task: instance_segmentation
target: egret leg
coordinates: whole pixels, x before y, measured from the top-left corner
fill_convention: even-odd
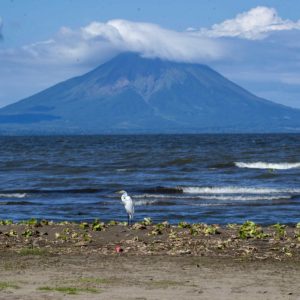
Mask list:
[[[128,227],[130,225],[130,221],[129,214],[127,215],[128,219],[127,223]]]

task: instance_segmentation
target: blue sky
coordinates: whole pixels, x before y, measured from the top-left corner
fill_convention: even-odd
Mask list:
[[[125,51],[133,51],[149,57],[160,57],[165,59],[208,64],[225,76],[258,95],[283,104],[300,108],[300,0],[278,1],[194,0],[185,1],[173,0],[129,1],[115,0],[0,0],[0,107],[14,102],[70,77],[87,72],[118,53]]]

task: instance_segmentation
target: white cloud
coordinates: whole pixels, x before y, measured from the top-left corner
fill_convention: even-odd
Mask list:
[[[225,57],[226,48],[223,42],[213,39],[205,37],[191,35],[187,32],[180,32],[165,29],[157,25],[149,23],[132,22],[125,20],[111,20],[106,23],[94,22],[78,30],[74,30],[66,27],[62,27],[56,36],[48,40],[39,42],[24,46],[19,51],[19,56],[27,60],[33,60],[35,64],[42,63],[72,64],[77,63],[94,65],[103,61],[103,57],[108,57],[120,52],[137,52],[146,57],[159,57],[166,60],[193,62],[207,62]],[[1,52],[0,56],[10,56],[8,52]],[[13,56],[17,55],[15,50]]]
[[[240,13],[233,19],[226,20],[222,23],[213,25],[210,29],[201,29],[200,31],[201,35],[212,37],[236,37],[253,40],[266,38],[270,33],[278,31],[286,31],[295,29],[298,30],[300,29],[300,19],[296,22],[289,20],[290,19],[285,20],[278,16],[277,11],[273,8],[259,6],[246,12]]]
[[[205,62],[223,57],[224,53],[220,42],[203,37],[192,36],[184,32],[178,32],[165,29],[157,25],[149,23],[139,23],[122,20],[111,20],[105,24],[101,23],[93,23],[82,29],[83,34],[86,36],[98,37],[104,39],[121,51],[129,51],[138,52],[147,57],[159,57],[165,59],[177,61],[182,61]]]

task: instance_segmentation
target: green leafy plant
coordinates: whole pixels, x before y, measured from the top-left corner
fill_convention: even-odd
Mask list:
[[[71,232],[70,228],[66,227],[68,228],[64,228],[63,231],[66,235],[70,235],[71,233]]]
[[[203,224],[192,224],[190,228],[190,234],[195,236],[198,235],[198,234],[203,232]]]
[[[75,239],[79,237],[77,236],[79,236],[77,232],[73,232],[71,235],[72,239]]]
[[[6,236],[11,237],[16,237],[17,236],[17,232],[14,230],[10,230],[10,231],[5,233]]]
[[[162,234],[164,229],[170,224],[166,223],[157,223],[159,224],[154,225],[153,229],[150,233],[149,231],[149,235],[160,235]]]
[[[92,230],[95,231],[100,231],[104,229],[105,228],[105,224],[102,222],[100,222],[97,218],[92,224]]]
[[[162,233],[160,230],[156,229],[153,230],[148,233],[148,235],[155,235],[153,236],[157,235],[161,235]]]
[[[263,232],[262,228],[255,223],[251,221],[247,221],[240,227],[239,232],[239,236],[241,239],[256,238],[261,239],[267,237],[268,235],[263,233]]]
[[[142,230],[147,228],[146,225],[145,225],[141,223],[135,223],[134,225],[133,223],[132,229],[137,230]]]
[[[68,238],[66,234],[64,234],[56,232],[55,234],[55,238],[63,241],[67,241]]]
[[[275,230],[275,237],[279,239],[281,239],[285,237],[286,237],[286,225],[283,225],[278,223],[272,226]]]
[[[58,222],[57,225],[68,225],[72,223],[68,221],[60,221],[62,222]]]
[[[229,225],[228,223],[226,227],[230,229],[235,229],[239,228],[239,225],[238,225],[234,223],[229,223]]]
[[[13,221],[11,220],[0,220],[0,225],[9,225],[13,224]]]
[[[169,223],[166,221],[165,222],[159,223],[155,225],[155,228],[162,231],[165,229],[170,227]]]
[[[85,232],[82,236],[83,240],[87,242],[90,242],[92,238],[92,236],[90,234],[86,233]]]
[[[191,228],[191,224],[190,224],[186,222],[179,222],[178,225],[178,227],[183,229],[184,228]]]
[[[40,221],[41,225],[50,225],[50,222],[47,220],[44,219]]]
[[[119,224],[118,221],[112,220],[107,223],[109,226],[114,226]]]
[[[37,219],[33,218],[32,218],[28,220],[27,223],[28,225],[35,226],[39,224],[37,223],[39,223]]]
[[[201,233],[207,235],[211,235],[220,233],[219,231],[219,227],[216,225],[198,224],[192,224],[190,227],[190,234],[195,236],[196,235]],[[183,228],[188,228],[184,226]]]
[[[153,224],[151,223],[153,223],[151,218],[147,217],[148,218],[144,218],[144,220],[140,223],[143,225],[148,226]]]
[[[32,236],[33,234],[34,233],[30,230],[29,229],[25,230],[23,233],[22,231],[22,236],[26,237],[27,238]]]
[[[169,234],[169,239],[175,240],[178,239],[178,235],[176,231],[172,230],[171,230]]]
[[[296,224],[296,228],[294,232],[294,236],[299,242],[300,240],[300,222]]]
[[[79,228],[82,229],[88,229],[89,228],[89,224],[86,222],[82,222],[79,224]]]
[[[205,235],[212,235],[221,233],[219,231],[219,227],[215,225],[205,225],[203,231]]]

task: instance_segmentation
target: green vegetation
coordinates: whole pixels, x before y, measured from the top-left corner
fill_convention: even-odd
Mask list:
[[[11,230],[8,232],[4,233],[6,236],[11,237],[16,237],[17,236],[17,232],[15,230]]]
[[[92,277],[88,277],[86,278],[80,278],[79,281],[83,283],[100,284],[108,284],[112,282],[115,282],[115,279],[98,278]]]
[[[86,222],[82,222],[79,224],[79,228],[82,229],[88,229],[89,228],[89,224]]]
[[[48,251],[46,249],[36,248],[22,248],[19,252],[20,255],[25,255],[23,256],[32,255],[38,255],[36,256],[40,255],[40,256],[48,254]]]
[[[108,222],[107,225],[112,226],[118,225],[120,223],[118,221],[112,220]]]
[[[191,228],[191,224],[190,224],[186,222],[180,222],[179,224],[178,222],[178,227],[183,229],[184,228]]]
[[[64,293],[64,294],[75,295],[79,293],[97,293],[100,291],[94,288],[90,288],[84,287],[86,288],[67,287],[61,286],[62,287],[58,287],[60,286],[54,287],[45,286],[43,287],[38,288],[38,290],[43,291],[54,291]]]
[[[0,282],[0,291],[6,289],[10,288],[14,289],[18,289],[20,287],[15,284],[7,282]]]
[[[182,285],[182,282],[167,280],[158,280],[160,281],[155,281],[147,282],[147,284],[154,286],[158,288],[167,288],[171,286],[175,286]]]
[[[39,221],[38,223],[37,219],[32,218],[26,222],[28,223],[26,224],[33,226],[38,225]]]
[[[169,239],[174,240],[178,239],[178,235],[176,231],[175,233],[175,231],[171,229],[170,233],[169,234]]]
[[[193,224],[189,226],[191,227],[187,227],[186,223],[180,226],[184,226],[183,228],[190,228],[190,234],[195,236],[201,233],[206,235],[210,235],[219,234],[219,227],[216,225],[198,224]],[[179,227],[181,228],[183,227]]]
[[[230,229],[238,229],[239,227],[239,225],[234,223],[229,223],[229,225],[228,223],[226,227]]]
[[[286,225],[283,225],[278,223],[272,226],[275,230],[275,237],[278,239],[282,239],[286,237],[286,229],[285,231]]]
[[[0,220],[0,225],[9,225],[13,224],[13,221],[11,220]]]
[[[55,238],[63,241],[67,241],[68,238],[66,234],[64,234],[56,232],[55,234]]]
[[[153,224],[151,223],[153,223],[151,218],[147,217],[149,218],[144,218],[144,220],[140,223],[143,225],[148,226]]]
[[[260,239],[268,237],[268,235],[263,233],[263,232],[262,228],[255,223],[251,221],[247,221],[240,227],[239,232],[239,237],[242,239],[255,238]]]
[[[294,232],[295,235],[294,236],[300,243],[300,222],[296,224],[296,228]]]
[[[212,235],[221,233],[219,231],[219,227],[215,225],[206,225],[205,224],[204,229],[203,231],[205,235]]]
[[[40,221],[41,225],[46,225],[44,226],[48,225],[52,225],[53,223],[54,222],[50,221],[44,219]]]
[[[104,230],[105,226],[106,225],[102,222],[100,222],[97,218],[92,224],[92,230],[95,231],[100,231]]]
[[[25,230],[23,233],[22,231],[22,236],[26,237],[27,238],[32,236],[33,234],[34,233],[30,230],[29,229]]]
[[[166,220],[165,222],[156,224],[157,225],[153,225],[153,230],[148,234],[151,235],[161,235],[166,228],[170,228],[170,226],[168,222]]]

